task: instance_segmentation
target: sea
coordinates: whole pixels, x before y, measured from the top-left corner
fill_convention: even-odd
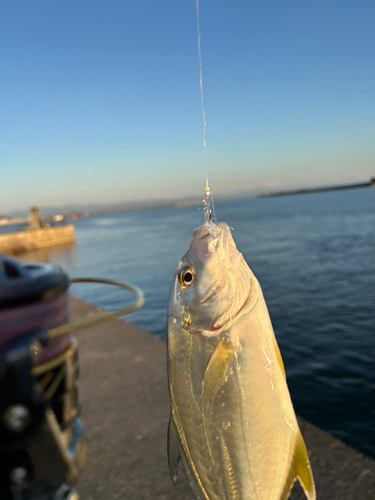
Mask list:
[[[375,188],[362,188],[276,197],[240,199],[217,202],[215,206],[216,218],[230,225],[237,246],[261,284],[285,365],[288,383],[296,413],[360,451],[375,458]],[[22,261],[38,260],[63,265],[72,277],[93,277],[120,280],[136,285],[145,291],[146,301],[142,309],[124,318],[165,340],[167,302],[171,280],[179,260],[189,247],[193,229],[203,223],[203,207],[189,206],[79,218],[75,224],[77,246],[45,250],[23,256]],[[73,284],[70,290],[72,294],[107,310],[119,308],[133,299],[131,295],[118,288],[92,284]]]

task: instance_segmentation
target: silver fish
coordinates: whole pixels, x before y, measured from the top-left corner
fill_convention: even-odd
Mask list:
[[[176,481],[179,461],[182,461],[196,500],[286,500],[296,479],[300,482],[308,500],[316,500],[314,481],[306,448],[300,432],[286,382],[283,363],[260,286],[235,244],[228,226],[224,223],[215,224],[207,219],[203,225],[194,230],[192,244],[180,262],[171,286],[168,310],[167,338],[168,346],[168,371],[171,411],[168,435],[168,450],[169,468],[172,479]]]

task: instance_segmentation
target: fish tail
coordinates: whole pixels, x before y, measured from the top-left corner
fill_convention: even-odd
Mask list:
[[[292,463],[289,475],[285,484],[283,492],[279,500],[287,500],[290,494],[293,484],[297,478],[308,500],[316,500],[316,491],[312,471],[306,447],[300,431],[298,430],[294,448]]]

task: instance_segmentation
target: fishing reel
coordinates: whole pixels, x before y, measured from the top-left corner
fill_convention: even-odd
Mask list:
[[[118,311],[105,313],[70,324],[68,288],[71,280],[61,267],[42,264],[22,264],[0,253],[0,500],[78,500],[78,495],[72,487],[85,462],[87,445],[80,417],[82,405],[77,385],[79,370],[78,343],[72,332],[107,321],[135,310],[143,305],[144,299],[142,291],[133,286],[105,280],[84,279],[75,281],[87,282],[96,281],[117,285],[134,292],[137,297],[136,302]]]

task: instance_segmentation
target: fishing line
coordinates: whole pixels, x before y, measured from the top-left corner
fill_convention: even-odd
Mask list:
[[[206,163],[206,186],[208,186],[208,162],[207,158],[206,139],[206,116],[204,103],[203,92],[202,64],[201,51],[201,37],[200,33],[199,10],[199,0],[196,0],[196,14],[197,22],[198,44],[199,65],[200,67],[200,82],[201,104],[202,108],[203,128],[203,139],[205,155]]]
[[[204,103],[203,90],[202,66],[201,47],[200,21],[199,20],[199,0],[196,0],[196,15],[197,23],[198,45],[199,64],[200,72],[200,84],[201,104],[202,108],[203,130],[203,140],[205,157],[206,167],[206,180],[205,195],[204,204],[205,210],[205,219],[206,221],[211,219],[211,212],[216,220],[214,207],[213,202],[212,194],[209,187],[209,172],[207,151],[206,142],[206,115]]]

